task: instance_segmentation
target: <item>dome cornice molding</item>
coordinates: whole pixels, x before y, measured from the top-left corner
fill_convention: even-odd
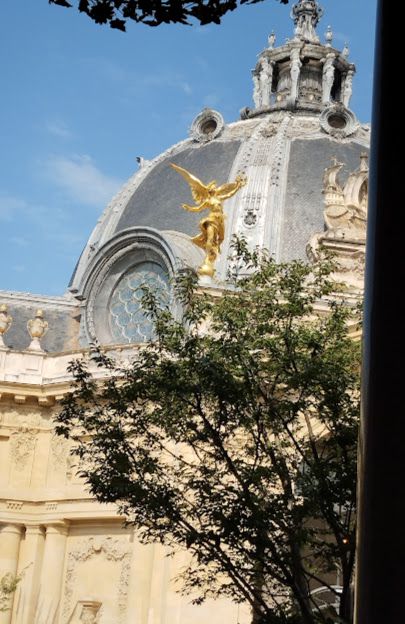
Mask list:
[[[332,53],[334,56],[339,68],[347,70],[352,69],[356,66],[347,60],[343,55],[341,51],[336,48],[320,44],[314,44],[301,42],[299,41],[291,40],[287,43],[274,49],[264,48],[258,57],[258,63],[264,57],[272,61],[282,62],[284,61],[288,62],[290,57],[291,50],[295,48],[299,48],[302,56],[307,59],[320,60],[325,57],[326,54]]]
[[[240,120],[227,126],[219,112],[209,109],[205,109],[210,115],[214,115],[218,122],[218,130],[219,134],[207,141],[199,142],[193,137],[180,141],[160,154],[150,161],[140,161],[143,163],[138,171],[130,177],[119,193],[109,203],[100,217],[83,251],[69,286],[69,291],[76,296],[85,273],[94,256],[101,247],[114,236],[119,221],[126,207],[138,189],[152,171],[160,164],[169,158],[173,157],[187,149],[197,150],[210,143],[224,143],[234,140],[242,140],[248,132],[248,127],[242,127],[239,136],[235,136],[235,125],[240,124]],[[204,113],[204,109],[195,120],[196,122]]]

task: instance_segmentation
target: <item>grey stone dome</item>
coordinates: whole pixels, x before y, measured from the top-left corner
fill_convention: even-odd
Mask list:
[[[300,0],[293,8],[295,37],[274,49],[274,36],[269,36],[269,46],[260,54],[253,72],[253,108],[243,110],[239,121],[226,125],[219,112],[205,108],[192,123],[189,138],[171,147],[152,161],[141,161],[139,169],[107,207],[97,224],[80,258],[69,287],[72,294],[83,302],[84,316],[82,327],[84,343],[97,338],[106,343],[112,340],[105,315],[122,275],[128,275],[127,284],[131,283],[138,267],[158,265],[168,273],[185,264],[198,268],[204,253],[190,241],[197,232],[201,215],[185,211],[181,205],[192,201],[188,184],[169,166],[172,162],[187,169],[205,183],[215,179],[220,184],[234,180],[239,173],[246,176],[247,184],[225,204],[226,221],[224,242],[216,266],[214,287],[223,284],[226,278],[230,242],[233,234],[243,235],[252,247],[267,248],[277,261],[306,258],[306,248],[312,236],[324,229],[323,177],[333,158],[344,164],[342,179],[358,167],[361,154],[369,150],[370,128],[359,123],[349,107],[355,66],[347,60],[347,50],[340,51],[331,47],[331,37],[324,46],[320,43],[315,30],[321,11],[315,0]]]
[[[29,296],[23,293],[3,293],[2,297],[15,321],[6,339],[13,348],[26,349],[29,343],[26,324],[40,306],[51,326],[43,341],[44,348],[53,353],[85,346],[94,341],[104,344],[135,343],[150,338],[151,327],[141,308],[142,284],[158,285],[173,308],[169,277],[185,264],[198,269],[205,255],[190,239],[199,232],[200,214],[186,212],[181,205],[192,201],[188,185],[169,164],[174,163],[185,168],[206,183],[215,179],[219,185],[233,180],[243,173],[248,183],[223,205],[226,216],[224,240],[216,263],[214,279],[207,278],[203,286],[221,289],[226,283],[230,244],[233,233],[244,236],[251,247],[266,248],[278,262],[299,259],[317,261],[325,250],[337,254],[345,282],[354,290],[362,287],[365,250],[366,195],[368,170],[364,153],[368,151],[371,128],[358,122],[350,107],[355,66],[348,60],[348,47],[340,51],[332,47],[332,32],[328,30],[325,44],[321,44],[315,28],[323,11],[315,0],[299,0],[292,8],[295,36],[275,48],[275,34],[269,35],[268,46],[259,54],[253,72],[253,105],[242,110],[240,120],[226,125],[219,112],[205,108],[193,121],[188,138],[171,147],[151,161],[140,159],[139,168],[104,210],[79,259],[66,294],[63,298]]]
[[[329,125],[326,115],[299,111],[275,111],[224,126],[216,138],[202,142],[192,137],[172,147],[152,161],[143,164],[107,208],[96,226],[82,255],[71,284],[72,291],[80,291],[80,284],[95,254],[114,238],[135,228],[151,228],[164,236],[167,231],[177,232],[186,240],[197,233],[200,215],[187,212],[180,205],[191,200],[189,186],[169,165],[173,162],[187,168],[204,182],[215,179],[219,184],[234,179],[237,173],[244,172],[248,180],[246,187],[226,204],[227,222],[226,238],[219,263],[219,274],[224,277],[229,240],[234,233],[243,234],[252,244],[266,247],[279,261],[305,257],[306,244],[313,233],[323,229],[323,209],[322,182],[324,171],[334,157],[344,163],[347,173],[358,166],[360,154],[369,147],[369,127],[358,124],[352,116],[348,119],[346,132]],[[183,251],[183,260],[192,263],[200,257],[199,250],[190,243],[189,256]],[[207,119],[215,114],[210,111],[205,111]]]

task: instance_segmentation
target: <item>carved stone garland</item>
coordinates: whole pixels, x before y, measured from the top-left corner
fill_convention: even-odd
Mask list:
[[[70,454],[70,450],[71,446],[68,440],[61,436],[54,434],[52,437],[50,447],[50,469],[53,474],[58,473],[56,474],[63,475],[69,481],[71,481],[73,474],[73,469],[75,466],[75,459]]]
[[[13,432],[10,437],[10,452],[13,464],[16,470],[20,472],[24,471],[32,458],[35,450],[37,429],[29,429],[25,427],[21,427],[20,430]]]

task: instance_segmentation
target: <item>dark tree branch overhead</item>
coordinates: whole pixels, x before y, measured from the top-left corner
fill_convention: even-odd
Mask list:
[[[113,28],[125,31],[127,20],[131,20],[153,26],[157,26],[164,23],[178,23],[189,25],[196,22],[202,25],[213,23],[219,24],[223,16],[230,11],[234,10],[243,4],[255,4],[265,0],[193,0],[189,1],[175,0],[49,0],[49,3],[68,8],[76,7],[81,12],[85,12],[96,24],[109,24]],[[288,4],[288,0],[276,0],[283,4]]]

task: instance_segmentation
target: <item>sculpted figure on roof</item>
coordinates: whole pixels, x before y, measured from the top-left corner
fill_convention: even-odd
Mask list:
[[[209,214],[200,221],[200,234],[192,238],[193,243],[203,249],[206,253],[205,259],[198,271],[200,275],[213,276],[215,272],[214,263],[220,251],[221,245],[224,239],[224,224],[225,216],[223,210],[223,202],[233,196],[240,188],[246,184],[246,178],[239,175],[236,177],[235,181],[218,186],[215,180],[210,182],[205,186],[200,180],[185,169],[172,163],[171,166],[179,173],[183,176],[190,186],[193,198],[197,204],[195,207],[188,204],[181,204],[184,209],[191,212],[199,212],[205,209],[209,209]]]

